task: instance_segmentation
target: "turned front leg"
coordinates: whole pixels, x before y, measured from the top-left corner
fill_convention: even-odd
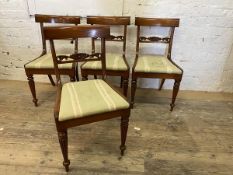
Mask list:
[[[34,100],[32,100],[35,106],[38,106],[37,101],[38,103],[38,99],[36,97],[36,93],[34,80],[33,75],[27,75],[28,82],[30,89],[33,99]]]

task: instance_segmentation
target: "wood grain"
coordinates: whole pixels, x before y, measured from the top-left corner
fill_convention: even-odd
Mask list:
[[[184,175],[188,174],[195,175],[217,174],[224,175],[231,175],[233,171],[233,102],[232,94],[225,95],[210,93],[210,96],[206,93],[181,92],[177,101],[177,108],[172,113],[167,110],[167,103],[170,91],[166,91],[156,97],[152,97],[152,92],[156,95],[155,91],[142,90],[139,89],[135,107],[132,111],[127,140],[127,148],[125,156],[123,158],[119,156],[119,152],[120,136],[119,132],[120,126],[120,119],[114,119],[97,123],[82,126],[68,130],[69,136],[69,153],[72,164],[69,174],[99,174],[104,175],[115,174],[113,175],[122,174],[139,175],[148,174],[171,175],[175,174]],[[40,96],[39,107],[34,107],[31,103],[31,96],[26,82],[0,80],[0,138],[1,142],[0,147],[0,174],[6,174],[8,175],[19,174],[29,175],[34,174],[66,174],[61,164],[63,160],[60,150],[53,115],[53,110],[56,88],[48,84],[38,84],[37,87]],[[204,98],[196,98],[198,94]],[[152,98],[157,100],[150,101]]]

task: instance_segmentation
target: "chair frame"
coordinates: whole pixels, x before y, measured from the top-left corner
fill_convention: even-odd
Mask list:
[[[107,75],[114,76],[120,76],[121,78],[121,80],[120,87],[123,88],[123,93],[127,98],[128,87],[130,72],[130,68],[126,60],[125,54],[126,50],[126,42],[127,30],[127,26],[130,25],[130,17],[128,16],[87,16],[87,24],[96,25],[100,25],[119,26],[123,26],[124,28],[123,32],[123,36],[115,36],[111,35],[110,37],[106,39],[106,41],[121,42],[123,42],[123,49],[122,56],[125,63],[127,67],[127,70],[124,71],[120,70],[106,70],[107,74]],[[96,75],[101,75],[101,70],[87,69],[82,69],[82,65],[81,68],[81,72],[83,79],[84,80],[88,79],[88,75],[94,75],[95,79],[96,77]],[[97,38],[92,38],[92,51],[94,54],[95,50],[95,41],[99,39]]]
[[[134,64],[132,70],[131,92],[131,107],[132,109],[134,104],[134,100],[137,84],[137,78],[161,78],[161,82],[159,88],[160,91],[165,81],[165,79],[173,79],[175,80],[173,88],[172,101],[170,105],[170,110],[172,111],[175,105],[176,96],[177,96],[179,89],[180,83],[182,79],[183,74],[183,70],[173,61],[172,60],[171,55],[172,49],[173,39],[175,28],[175,27],[179,27],[179,19],[159,18],[150,18],[136,17],[135,20],[135,24],[137,27],[137,31],[136,52],[136,56]],[[161,43],[168,44],[168,52],[167,57],[172,64],[173,64],[180,69],[182,73],[181,74],[161,73],[153,73],[139,72],[135,72],[135,67],[136,67],[139,55],[139,43]],[[156,36],[152,37],[144,37],[140,35],[140,29],[142,25],[144,27],[153,26],[170,27],[170,35],[169,37],[161,38]]]
[[[109,37],[110,31],[110,27],[106,26],[96,26],[84,25],[86,26],[66,27],[48,27],[44,29],[45,33],[45,38],[50,41],[50,45],[53,58],[56,77],[57,89],[57,93],[54,110],[54,116],[59,140],[62,153],[64,159],[63,164],[68,173],[70,162],[68,158],[68,141],[67,130],[68,128],[81,125],[95,122],[113,118],[121,116],[121,144],[120,148],[121,152],[121,155],[123,155],[126,148],[125,144],[127,135],[128,125],[130,113],[130,108],[104,113],[89,116],[85,117],[77,118],[65,121],[59,121],[58,117],[59,117],[60,104],[61,98],[61,93],[62,85],[60,77],[60,72],[58,69],[58,64],[63,64],[69,62],[97,61],[101,61],[102,67],[102,79],[105,80],[106,76],[105,50],[105,39]],[[89,56],[93,56],[81,53],[77,53],[70,57],[74,60],[66,60],[66,56],[57,56],[56,54],[53,40],[58,39],[75,38],[79,38],[81,37],[99,37],[101,40],[101,57],[94,58],[95,56],[91,59],[85,59]],[[125,97],[120,94],[123,98]]]
[[[47,53],[46,41],[44,35],[44,23],[57,23],[72,24],[76,25],[80,24],[80,17],[78,16],[62,16],[50,15],[46,15],[36,14],[35,17],[35,22],[36,22],[40,23],[40,27],[42,40],[42,52],[39,57],[36,58],[29,62],[24,65],[25,71],[30,89],[33,99],[34,100],[32,100],[35,106],[38,106],[38,100],[36,96],[35,82],[34,81],[33,75],[36,74],[48,75],[50,81],[53,86],[55,86],[54,80],[53,79],[51,75],[55,75],[54,68],[39,68],[41,69],[35,68],[27,68],[26,65],[39,58]],[[63,75],[67,75],[69,76],[71,81],[75,81],[76,73],[75,68],[76,70],[75,64],[73,64],[71,69],[61,69],[60,72]],[[78,40],[74,40],[74,51],[78,53]]]

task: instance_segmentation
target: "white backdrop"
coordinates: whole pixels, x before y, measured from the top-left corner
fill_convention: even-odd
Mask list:
[[[39,14],[43,14],[64,15],[73,15],[82,16],[84,17],[88,15],[110,15],[117,16],[122,15],[123,7],[123,0],[81,0],[31,0],[27,0],[30,15],[33,15],[37,13]]]

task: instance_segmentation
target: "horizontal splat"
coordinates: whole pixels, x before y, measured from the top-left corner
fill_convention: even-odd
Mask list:
[[[141,37],[140,36],[139,41],[142,42],[148,43],[153,42],[168,43],[170,42],[170,38],[168,37],[160,37],[154,36],[152,37]]]
[[[124,36],[118,36],[110,35],[110,37],[105,39],[108,41],[124,41]],[[95,40],[99,40],[101,38],[94,38]]]
[[[79,62],[87,60],[88,57],[88,60],[93,61],[100,60],[102,56],[101,57],[101,53],[88,54],[86,53],[74,53],[76,54],[66,55],[59,55],[57,56],[58,62],[59,64],[70,63],[74,62],[74,59],[77,63],[77,61],[81,61]]]

